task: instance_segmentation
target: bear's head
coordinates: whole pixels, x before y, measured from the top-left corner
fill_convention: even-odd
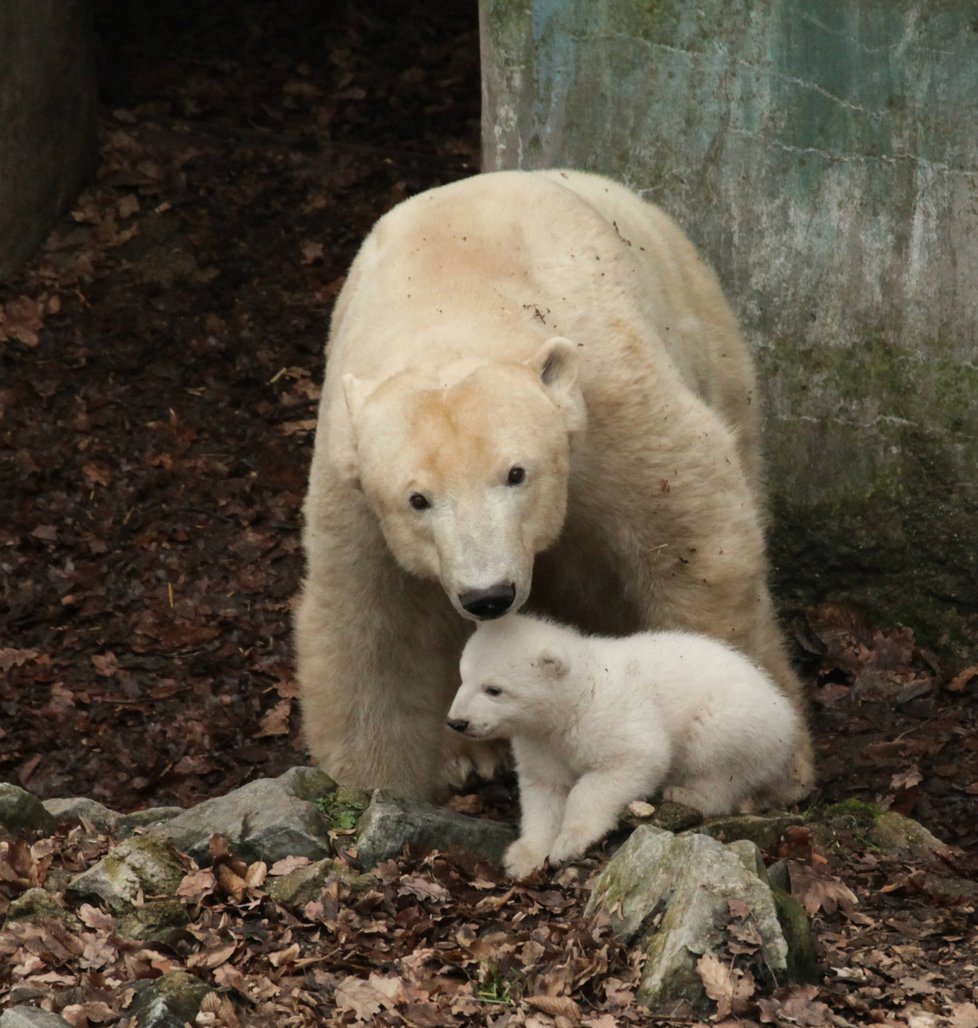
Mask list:
[[[476,739],[504,739],[548,731],[562,707],[557,694],[564,692],[572,667],[571,651],[558,629],[544,621],[517,615],[510,615],[490,624],[482,624],[466,643],[460,662],[461,684],[449,711],[447,725],[456,732]]]
[[[443,381],[434,382],[408,370],[375,384],[346,374],[343,382],[349,416],[346,476],[360,486],[377,517],[392,554],[407,572],[439,581],[458,613],[472,620],[487,620],[520,608],[529,596],[535,555],[555,542],[563,527],[567,504],[571,436],[583,426],[586,411],[578,383],[576,349],[567,339],[553,338],[529,362],[469,361],[450,370]]]

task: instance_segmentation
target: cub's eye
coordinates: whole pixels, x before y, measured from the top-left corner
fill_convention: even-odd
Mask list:
[[[412,508],[417,511],[422,511],[430,508],[431,504],[429,500],[421,493],[413,492],[409,498],[409,502]]]
[[[515,465],[508,471],[507,484],[513,486],[522,484],[525,481],[526,475],[525,469],[521,466]]]
[[[503,692],[502,688],[494,685],[487,685],[482,688],[485,694],[493,698],[501,696]]]

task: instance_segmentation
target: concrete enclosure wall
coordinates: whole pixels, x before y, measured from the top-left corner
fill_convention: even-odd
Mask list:
[[[56,217],[77,192],[81,182],[93,167],[96,139],[96,94],[94,37],[88,0],[0,0],[0,281],[9,275],[40,243]]]
[[[760,5],[745,0],[624,0],[482,0],[484,169],[572,166],[615,175],[676,216],[719,273],[757,358],[765,390],[767,455],[775,525],[772,545],[779,595],[791,605],[829,595],[863,600],[878,617],[904,620],[931,638],[978,639],[978,13],[972,0],[775,0]]]

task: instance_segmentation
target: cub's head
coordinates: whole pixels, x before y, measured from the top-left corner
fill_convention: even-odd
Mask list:
[[[376,515],[393,556],[409,572],[439,581],[459,614],[473,620],[491,619],[522,606],[529,595],[535,555],[556,541],[566,514],[571,435],[584,425],[584,406],[577,380],[576,352],[570,341],[555,337],[529,363],[474,362],[446,383],[430,383],[407,371],[377,384],[346,375],[344,385],[349,417],[348,477],[360,485]]]
[[[457,732],[476,739],[503,739],[547,730],[561,706],[556,694],[571,671],[571,657],[558,632],[546,623],[512,614],[492,624],[481,624],[464,648],[460,663],[461,685],[448,713],[448,726]]]

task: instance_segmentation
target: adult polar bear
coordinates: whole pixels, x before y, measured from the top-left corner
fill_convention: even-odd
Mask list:
[[[645,629],[683,628],[712,634],[738,647],[764,666],[801,712],[804,701],[776,624],[766,582],[754,382],[751,361],[716,280],[669,217],[610,180],[570,170],[481,174],[413,197],[382,217],[363,244],[334,310],[305,516],[306,577],[296,618],[296,644],[306,739],[315,762],[341,783],[426,798],[469,757],[450,748],[467,745],[445,730],[445,716],[458,683],[458,659],[472,623],[524,606],[594,634],[622,635]],[[811,746],[806,734],[781,800],[796,801],[812,786]]]

